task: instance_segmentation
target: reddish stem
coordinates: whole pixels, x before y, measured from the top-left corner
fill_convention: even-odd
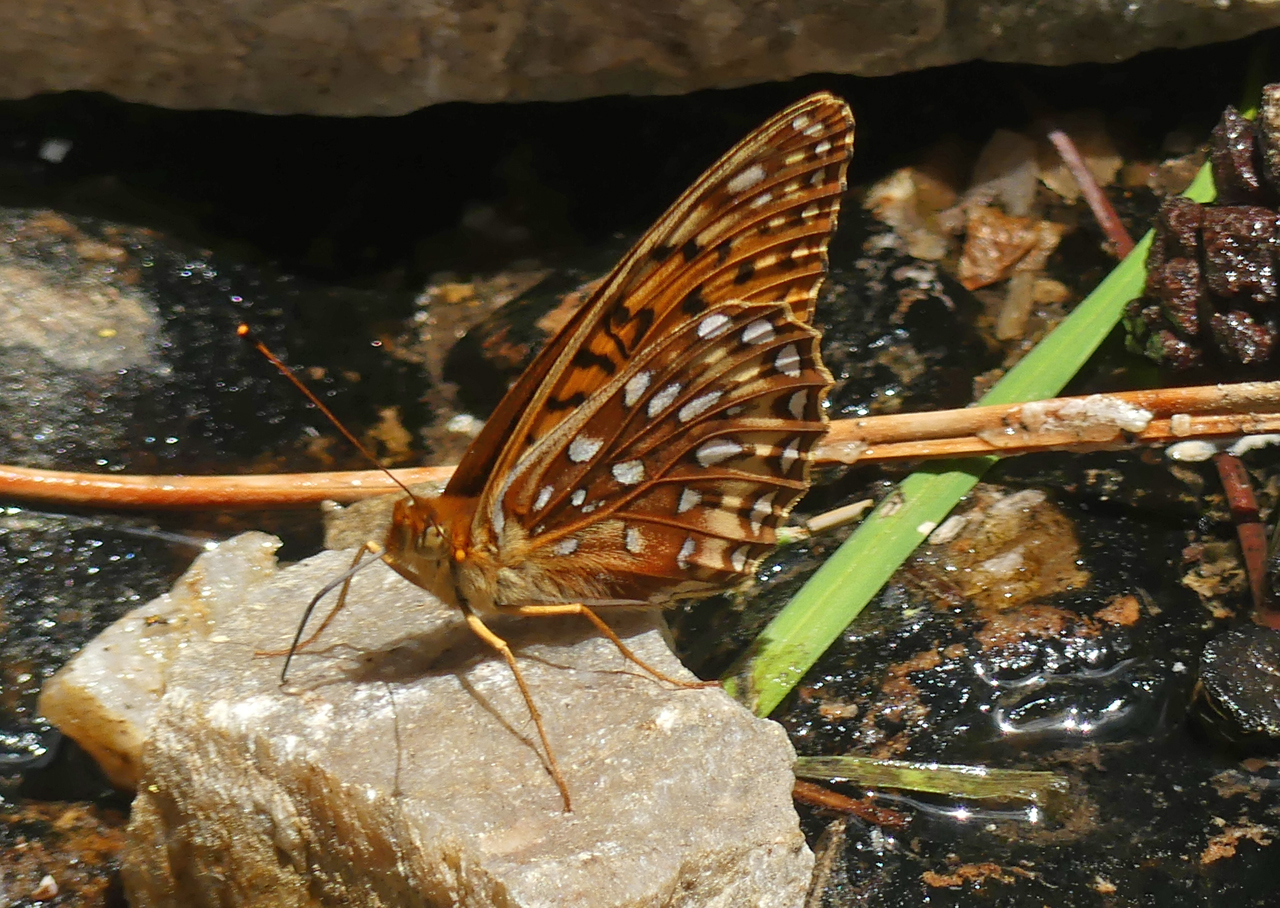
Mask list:
[[[1075,143],[1065,131],[1055,125],[1050,118],[1047,122],[1047,137],[1054,146],[1079,187],[1096,220],[1118,258],[1123,258],[1131,252],[1135,244],[1118,215],[1086,164]]]
[[[1254,621],[1269,627],[1280,629],[1280,613],[1268,594],[1267,573],[1268,540],[1265,527],[1262,523],[1251,480],[1242,461],[1234,455],[1224,452],[1215,455],[1214,459],[1237,533],[1254,606]]]
[[[837,810],[842,813],[855,815],[867,822],[881,827],[897,830],[905,828],[908,822],[907,817],[900,812],[876,805],[871,797],[856,800],[811,782],[797,779],[793,789],[793,799],[814,806]]]

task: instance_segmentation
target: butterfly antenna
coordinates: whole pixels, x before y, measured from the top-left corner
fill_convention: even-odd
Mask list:
[[[413,492],[381,463],[377,460],[371,452],[333,413],[262,341],[255,336],[247,324],[241,323],[236,330],[237,335],[248,340],[256,349],[263,356],[315,406],[367,460],[380,470],[416,502],[418,500]]]
[[[292,642],[286,654],[280,677],[281,683],[286,681],[291,662],[295,654],[302,644],[302,638],[307,624],[317,605],[332,591],[350,582],[354,575],[369,566],[378,563],[378,559],[363,561],[358,557],[357,562],[343,574],[324,586],[310,601],[306,607]],[[325,619],[320,628],[308,641],[307,646],[322,632],[345,602],[346,591],[344,590],[334,611]]]

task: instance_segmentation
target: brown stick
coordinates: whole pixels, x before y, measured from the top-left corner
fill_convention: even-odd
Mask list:
[[[1256,434],[1280,433],[1280,382],[1245,383],[1128,392],[1025,403],[835,421],[814,456],[822,465],[992,455],[1004,457],[1049,450],[1074,451],[1127,448],[1196,439],[1216,440]],[[120,508],[191,508],[254,509],[304,506],[328,499],[349,502],[396,492],[397,488],[387,476],[376,471],[238,476],[132,476],[73,473],[0,466],[0,497],[55,504]],[[406,484],[447,481],[451,466],[393,471]]]

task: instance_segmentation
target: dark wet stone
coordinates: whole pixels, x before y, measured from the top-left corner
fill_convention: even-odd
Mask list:
[[[979,308],[974,297],[936,263],[923,261],[906,254],[903,243],[860,207],[847,203],[841,214],[841,229],[831,247],[831,267],[814,319],[824,332],[823,359],[837,382],[828,398],[832,420],[922,408],[963,407],[973,399],[975,376],[999,362],[982,340],[976,322]]]
[[[1268,827],[1275,806],[1273,765],[1245,764],[1207,744],[1184,721],[1200,647],[1221,626],[1207,616],[1242,598],[1245,588],[1228,582],[1235,551],[1224,543],[1221,565],[1206,551],[1187,552],[1187,529],[1205,512],[1225,521],[1225,511],[1205,510],[1202,483],[1176,479],[1162,464],[1097,455],[1086,458],[1033,457],[1009,463],[1011,488],[981,487],[959,513],[964,528],[952,541],[927,544],[813,670],[778,714],[803,754],[860,753],[1055,772],[1071,782],[1064,809],[1030,813],[1025,804],[968,802],[891,791],[880,803],[908,812],[912,826],[901,833],[849,824],[825,904],[871,906],[1002,904],[1038,904],[1051,882],[1054,906],[1093,906],[1108,892],[1117,904],[1139,904],[1153,892],[1156,903],[1217,907],[1270,890],[1263,848],[1246,830]],[[816,837],[830,821],[830,814],[810,812],[810,835]],[[1230,817],[1227,835],[1212,817]],[[1038,490],[1012,491],[1024,481]],[[1037,489],[1060,487],[1057,498]]]
[[[36,709],[36,698],[44,682],[76,652],[121,615],[165,590],[197,550],[198,539],[177,546],[153,522],[122,517],[102,518],[44,513],[11,507],[0,509],[0,559],[7,567],[0,578],[0,697],[0,777],[47,766],[58,738]]]
[[[327,367],[307,380],[359,433],[362,421],[383,407],[397,407],[412,430],[430,415],[424,377],[373,349],[368,328],[317,333],[312,326],[343,323],[378,299],[367,293],[320,290],[290,277],[173,241],[153,231],[46,211],[0,210],[0,313],[7,328],[0,342],[0,418],[8,429],[0,441],[0,462],[71,469],[198,473],[262,458],[263,449],[281,449],[272,468],[316,462],[300,425],[306,409],[298,393],[251,347],[234,334],[242,320],[290,362]],[[356,462],[346,446],[335,446],[333,456],[346,465]],[[309,419],[318,433],[334,432],[317,413]]]
[[[46,211],[0,210],[0,318],[7,328],[0,342],[0,463],[78,470],[192,473],[262,469],[313,469],[362,463],[340,439],[327,452],[319,437],[336,433],[262,357],[234,334],[236,325],[247,318],[264,339],[292,361],[339,362],[332,338],[316,335],[315,324],[371,298],[369,294],[323,293],[296,280],[205,250],[197,250],[150,230]],[[35,698],[43,682],[89,640],[123,613],[166,589],[208,538],[235,529],[236,522],[215,516],[58,514],[11,506],[0,509],[0,627],[0,773],[8,776],[46,761],[53,741],[48,724],[36,713]],[[426,398],[426,379],[364,343],[342,346],[342,368],[311,376],[315,389],[343,414],[369,415],[384,403]],[[406,405],[401,412],[422,419],[431,411]]]
[[[289,361],[342,365],[308,380],[358,431],[374,420],[378,406],[400,404],[404,420],[428,418],[431,410],[411,403],[427,396],[422,374],[370,346],[365,327],[339,332],[317,330],[375,299],[366,292],[324,291],[266,269],[170,239],[154,231],[48,211],[1,209],[0,219],[0,314],[7,329],[0,341],[0,415],[7,429],[0,441],[0,460],[24,466],[97,471],[199,473],[278,469],[313,469],[359,463],[340,439],[325,447],[323,437],[336,435],[262,357],[234,335],[235,324],[244,319]],[[38,811],[40,800],[111,799],[110,786],[73,743],[60,739],[35,707],[44,681],[110,622],[169,587],[207,540],[248,525],[289,530],[294,546],[314,552],[320,529],[291,515],[61,514],[9,504],[0,510],[0,721],[0,797]],[[109,880],[110,861],[72,837],[31,833],[33,855],[42,846]],[[63,875],[52,857],[47,863],[68,904],[81,889],[75,874]],[[25,890],[6,889],[1,901],[23,904]],[[4,878],[26,887],[28,871]]]
[[[1247,624],[1219,636],[1207,644],[1200,659],[1197,714],[1215,734],[1248,753],[1274,753],[1280,750],[1280,691],[1275,683],[1280,671],[1280,631],[1253,624]]]

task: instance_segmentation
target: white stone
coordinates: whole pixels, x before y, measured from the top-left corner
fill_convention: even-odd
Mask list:
[[[246,533],[201,556],[172,592],[122,619],[50,686],[64,728],[93,751],[93,727],[73,721],[78,699],[96,716],[138,726],[125,739],[147,743],[121,762],[137,767],[138,788],[122,875],[132,908],[218,904],[289,906],[347,905],[566,906],[800,906],[813,864],[790,800],[792,748],[778,725],[754,717],[718,689],[673,689],[644,675],[579,619],[524,619],[494,626],[514,645],[575,803],[566,815],[510,670],[466,629],[461,617],[379,564],[357,575],[349,602],[316,643],[295,658],[287,686],[280,686],[281,657],[254,652],[287,646],[301,610],[316,590],[350,563],[351,552],[327,552],[281,571],[274,563],[274,538]],[[659,613],[619,615],[614,626],[632,649],[666,673],[689,678],[665,645]],[[125,665],[140,670],[149,681],[129,689],[116,679]]]

